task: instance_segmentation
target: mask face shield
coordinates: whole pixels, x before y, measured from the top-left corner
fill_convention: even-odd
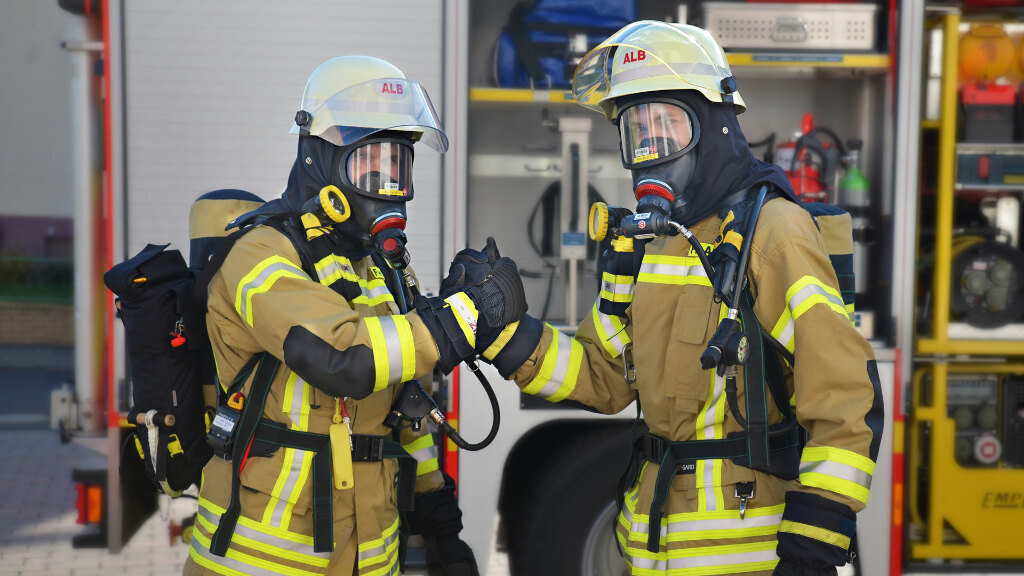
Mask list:
[[[640,103],[626,108],[618,118],[623,167],[631,170],[662,163],[687,153],[694,147],[698,139],[698,124],[692,120],[694,113],[681,103],[652,101]]]
[[[369,142],[354,149],[343,162],[339,163],[339,176],[351,185],[356,192],[363,196],[386,201],[407,201],[412,199],[413,195],[412,177],[413,151],[411,144],[401,141],[387,140]]]

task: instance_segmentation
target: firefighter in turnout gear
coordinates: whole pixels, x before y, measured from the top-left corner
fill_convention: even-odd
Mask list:
[[[872,349],[854,328],[841,291],[852,278],[838,278],[815,220],[795,199],[783,171],[753,158],[736,117],[746,109],[721,48],[702,28],[656,22],[636,22],[624,28],[589,53],[576,70],[573,88],[577,102],[600,112],[618,126],[623,165],[632,172],[639,213],[658,212],[689,229],[717,267],[711,276],[702,265],[701,257],[682,234],[666,234],[616,246],[637,251],[636,258],[608,258],[600,299],[572,337],[528,316],[509,328],[483,356],[527,393],[555,402],[575,402],[612,415],[638,399],[647,431],[635,436],[632,464],[624,479],[615,536],[632,574],[692,574],[827,575],[846,563],[858,513],[866,504],[882,431],[882,397]],[[750,246],[746,289],[733,302],[740,311],[734,315],[713,284],[743,246]],[[720,351],[711,341],[723,319],[742,323],[743,344],[735,355],[748,357],[742,366],[718,366]],[[739,223],[751,221],[751,203],[762,188],[768,192],[752,235]]]
[[[430,575],[478,574],[472,551],[457,537],[462,527],[452,481],[438,470],[437,452],[428,429],[394,431],[383,424],[404,381],[430,375],[436,366],[447,372],[475,354],[476,339],[492,341],[505,325],[520,319],[526,307],[514,265],[506,259],[497,276],[512,280],[499,285],[487,280],[448,295],[447,300],[416,296],[405,250],[406,203],[412,199],[413,143],[423,143],[443,153],[448,142],[424,89],[386,61],[364,56],[344,56],[326,61],[310,75],[292,131],[298,135],[298,154],[283,196],[232,222],[242,230],[209,287],[207,323],[223,399],[213,425],[225,442],[204,470],[198,516],[185,573],[398,575],[400,542],[410,526],[425,537]],[[493,312],[478,318],[478,306]]]

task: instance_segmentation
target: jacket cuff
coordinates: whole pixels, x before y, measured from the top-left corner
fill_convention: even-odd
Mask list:
[[[496,367],[503,378],[507,379],[520,367],[526,362],[537,347],[543,333],[543,323],[537,319],[525,314],[519,322],[508,325],[494,342],[481,354],[485,360],[490,362]]]
[[[856,515],[849,507],[815,494],[799,492],[787,492],[786,503],[778,533],[777,553],[781,560],[799,563],[817,563],[833,566],[843,566],[847,561],[850,544],[856,533]]]

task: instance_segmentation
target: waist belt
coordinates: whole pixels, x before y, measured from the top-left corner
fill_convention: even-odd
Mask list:
[[[660,542],[660,526],[664,507],[672,480],[682,467],[700,460],[730,460],[741,466],[750,467],[747,433],[741,432],[732,434],[726,439],[673,442],[656,435],[648,433],[640,435],[634,443],[634,463],[637,458],[660,465],[650,509],[647,550],[658,553]],[[780,462],[787,462],[797,457],[800,444],[799,429],[794,426],[779,434],[768,438],[769,454],[777,455]]]
[[[210,550],[214,555],[225,556],[241,511],[240,495],[239,491],[241,464],[250,445],[257,442],[268,445],[315,452],[312,462],[313,494],[312,500],[314,553],[333,552],[333,529],[331,463],[331,445],[329,435],[291,430],[261,417],[269,388],[280,361],[266,353],[258,364],[249,396],[240,419],[232,452],[232,480],[231,499],[211,539]],[[416,460],[403,449],[401,444],[386,437],[352,434],[353,462],[379,462],[386,458],[396,458],[399,465],[397,507],[403,511],[412,509],[415,488]]]

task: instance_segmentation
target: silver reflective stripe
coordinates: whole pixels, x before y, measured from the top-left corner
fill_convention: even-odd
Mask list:
[[[382,296],[384,300],[393,300],[389,290],[386,285],[382,285],[370,288],[366,285],[361,285],[362,290],[364,295],[371,301]]]
[[[288,498],[290,498],[300,478],[305,460],[306,451],[295,449],[287,448],[284,450],[289,450],[293,451],[291,465],[288,471],[286,480],[276,500],[269,524],[275,527],[280,528],[284,519],[284,515],[289,503]]]
[[[544,398],[548,398],[555,394],[561,387],[565,380],[569,369],[569,365],[572,349],[572,341],[570,337],[556,330],[558,341],[558,348],[556,362],[550,379],[536,395]]]
[[[306,431],[302,421],[302,417],[303,407],[305,406],[304,395],[306,384],[302,378],[295,374],[295,378],[293,385],[292,397],[288,414],[292,422],[294,429],[302,431]]]
[[[788,303],[790,310],[795,312],[796,308],[805,300],[815,294],[821,295],[839,307],[845,309],[845,304],[841,298],[829,293],[821,286],[817,284],[809,284],[795,293],[790,299]]]
[[[331,552],[317,553],[312,545],[304,544],[278,537],[241,524],[237,522],[234,532],[245,537],[273,547],[322,559],[330,558]],[[209,522],[215,525],[219,525],[220,515],[199,505],[198,513]]]
[[[630,562],[634,569],[644,569],[660,571],[702,568],[721,566],[732,566],[751,563],[767,562],[777,560],[774,541],[769,550],[745,552],[729,554],[693,556],[693,557],[672,558],[668,560],[657,560],[630,556]]]
[[[421,464],[437,458],[438,454],[435,446],[432,442],[431,445],[415,452],[411,454],[417,461],[417,462]]]
[[[601,335],[602,339],[608,343],[610,347],[609,352],[612,358],[616,358],[620,355],[623,348],[628,341],[624,341],[624,328],[617,329],[614,325],[610,316],[602,313],[598,310],[596,314],[602,334]]]
[[[792,352],[791,345],[795,329],[795,324],[791,315],[787,320],[787,321],[777,340],[781,344]]]
[[[672,534],[682,534],[694,532],[735,530],[743,530],[766,527],[777,526],[781,523],[782,513],[772,515],[760,516],[748,516],[744,519],[737,518],[723,519],[699,519],[671,522],[666,526],[660,526],[660,537],[665,538]],[[623,516],[631,526],[631,533],[648,535],[649,523],[632,521],[632,512],[624,507]],[[724,535],[720,538],[729,538],[732,536]]]
[[[382,332],[386,346],[386,352],[388,364],[388,384],[394,384],[400,383],[403,375],[403,352],[401,340],[394,318],[389,316],[381,316],[379,319]]]
[[[384,554],[386,550],[399,536],[399,530],[395,530],[392,534],[385,538],[383,544],[380,546],[365,550],[359,551],[357,555],[357,559],[360,564],[371,559]],[[385,558],[385,562],[391,558],[395,552],[393,549],[392,553]]]
[[[217,565],[225,567],[250,576],[280,576],[278,571],[265,569],[227,557],[214,556],[212,552],[195,537],[193,537],[191,543],[192,550],[207,561]]]
[[[354,270],[347,262],[343,262],[335,259],[321,269],[316,271],[321,282],[322,283],[328,284],[327,280],[336,274],[338,277],[329,283],[348,276],[355,276]]]
[[[686,62],[682,63],[658,64],[622,71],[613,75],[610,82],[612,86],[618,83],[659,76],[691,74],[710,76],[720,75],[725,76],[731,76],[725,70],[709,64],[703,63]]]
[[[694,276],[707,278],[707,273],[699,263],[692,266],[681,264],[657,263],[644,262],[641,266],[640,273],[645,274],[649,274],[675,276]]]
[[[856,468],[842,463],[828,460],[821,461],[801,462],[800,469],[801,474],[813,472],[844,480],[855,483],[867,489],[870,489],[872,479],[872,475]]]
[[[725,384],[725,376],[719,376],[717,371],[711,371],[714,384],[714,393],[713,398],[709,399],[707,404],[704,421],[704,440],[717,439],[715,431],[716,417],[718,411],[716,407],[723,395]],[[719,503],[717,502],[714,478],[715,467],[721,465],[721,460],[704,460],[703,473],[703,485],[705,497],[707,511],[719,510]]]
[[[280,262],[269,265],[260,272],[255,278],[244,285],[241,289],[239,306],[240,310],[240,316],[243,318],[248,318],[247,304],[249,291],[262,286],[269,278],[273,274],[278,271],[285,270],[293,272],[303,277],[307,277],[305,273],[300,269],[292,265]]]

